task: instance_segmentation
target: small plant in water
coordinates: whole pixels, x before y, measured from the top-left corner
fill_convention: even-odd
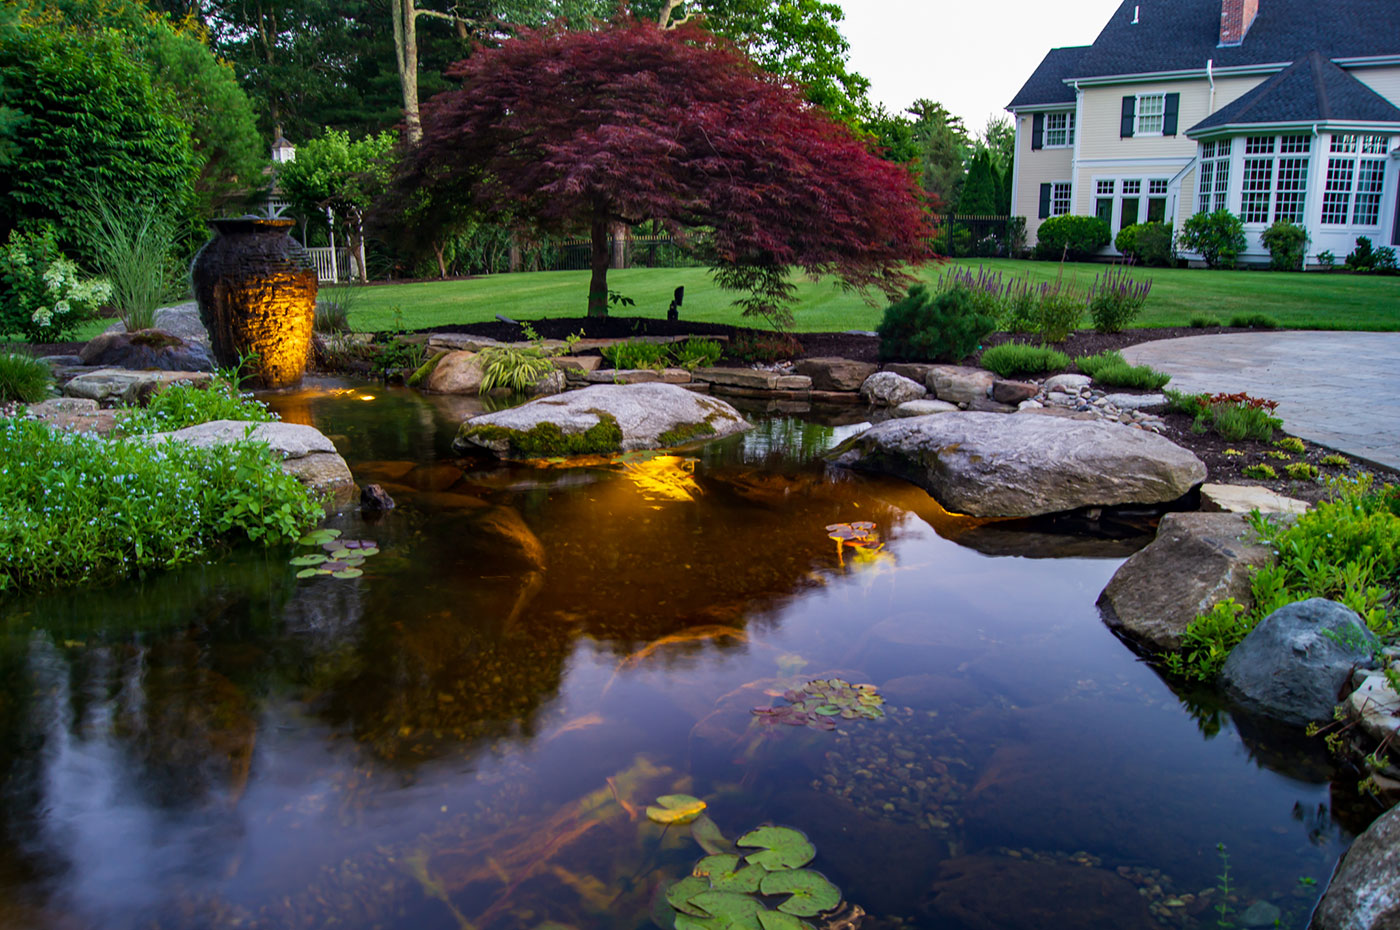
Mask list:
[[[307,534],[298,541],[300,545],[320,547],[324,552],[303,554],[289,560],[289,564],[300,569],[295,576],[300,579],[322,576],[329,576],[340,579],[350,579],[362,576],[364,560],[378,554],[380,550],[374,540],[342,540],[340,530],[320,529]]]
[[[1232,910],[1229,899],[1233,889],[1232,885],[1228,852],[1224,843],[1217,843],[1217,849],[1221,863],[1222,871],[1217,877],[1218,900],[1214,908],[1217,915],[1216,926],[1219,930],[1233,930],[1236,925],[1229,920]]]
[[[790,703],[782,706],[754,707],[751,712],[767,723],[809,727],[825,730],[835,730],[837,719],[879,719],[884,717],[884,698],[878,694],[875,686],[868,684],[851,684],[841,679],[818,680],[810,682],[801,689],[788,690],[781,696]]]

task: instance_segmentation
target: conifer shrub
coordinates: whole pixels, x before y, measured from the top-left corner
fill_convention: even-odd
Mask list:
[[[889,305],[877,330],[881,339],[880,350],[881,360],[958,361],[975,351],[984,337],[996,328],[996,318],[976,310],[972,293],[965,287],[957,286],[936,295],[921,284],[913,287],[905,299]]]
[[[1003,377],[1027,375],[1061,370],[1069,366],[1069,358],[1065,353],[1043,346],[1035,346],[1017,343],[1007,343],[984,350],[980,360],[981,366]]]

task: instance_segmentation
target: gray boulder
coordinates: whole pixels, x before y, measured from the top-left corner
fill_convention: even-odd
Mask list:
[[[459,453],[481,448],[507,458],[529,458],[666,448],[701,440],[718,439],[753,428],[729,403],[670,384],[645,383],[629,385],[598,385],[548,398],[538,399],[510,409],[471,418],[463,424],[453,446]]]
[[[1355,612],[1331,600],[1315,598],[1283,606],[1266,617],[1231,653],[1222,670],[1222,683],[1228,696],[1248,712],[1297,725],[1332,719],[1334,706],[1341,701],[1340,692],[1356,668],[1366,666],[1379,643]]]
[[[926,389],[912,380],[888,371],[882,371],[870,375],[860,386],[860,395],[863,401],[871,405],[895,407],[907,402],[922,399],[927,395]]]
[[[1178,499],[1206,477],[1206,467],[1194,454],[1157,435],[1114,423],[963,412],[886,421],[846,441],[828,456],[840,466],[899,476],[925,489],[946,508],[957,513],[985,517],[1025,517],[1095,506],[1162,503]]]
[[[425,389],[431,393],[452,394],[477,394],[485,375],[485,363],[478,353],[466,350],[454,350],[446,353],[439,359],[426,380]]]
[[[936,365],[929,369],[925,382],[928,388],[938,399],[962,405],[970,404],[988,397],[996,378],[992,372],[970,366]]]
[[[209,372],[155,371],[137,371],[121,368],[102,368],[84,372],[70,379],[62,388],[63,396],[91,400],[104,405],[122,404],[129,405],[144,405],[154,396],[174,384],[183,383],[206,387],[213,379]]]
[[[1342,859],[1328,888],[1315,909],[1309,930],[1395,930],[1400,927],[1400,807],[1393,807],[1375,821],[1358,837]]]
[[[157,309],[154,314],[154,327],[171,334],[187,342],[198,343],[207,347],[209,343],[209,334],[201,319],[197,303],[192,300],[165,308]],[[106,333],[126,333],[125,323],[118,322],[107,328]]]
[[[843,358],[810,358],[797,362],[793,370],[798,374],[812,378],[812,389],[820,391],[857,391],[869,376],[877,371],[877,365]]]
[[[954,404],[943,401],[925,398],[920,400],[908,401],[897,406],[893,411],[894,417],[914,417],[953,412],[957,412],[959,408]]]
[[[1136,643],[1153,652],[1178,650],[1188,623],[1228,597],[1248,606],[1252,603],[1251,580],[1253,572],[1276,561],[1272,549],[1260,542],[1243,513],[1171,513],[1162,518],[1155,541],[1126,560],[1097,599],[1105,623]]]
[[[258,423],[230,420],[217,420],[172,432],[152,434],[146,437],[147,441],[158,444],[168,441],[180,442],[203,448],[223,445],[245,439],[267,443],[283,460],[283,471],[294,476],[315,490],[329,494],[339,503],[348,502],[354,489],[354,481],[348,466],[330,439],[313,427],[282,422]]]
[[[100,367],[115,367],[136,370],[190,371],[213,371],[214,364],[208,348],[199,342],[190,342],[160,329],[147,329],[132,333],[120,332],[104,332],[87,343],[78,354],[84,365]]]

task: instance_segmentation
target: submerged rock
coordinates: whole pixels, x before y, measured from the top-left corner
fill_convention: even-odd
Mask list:
[[[1163,517],[1155,541],[1126,560],[1097,599],[1105,624],[1152,652],[1179,650],[1186,627],[1199,615],[1209,612],[1216,603],[1232,597],[1248,608],[1252,603],[1251,582],[1255,571],[1276,561],[1271,547],[1260,542],[1244,514],[1220,513],[1171,513]]]
[[[1150,930],[1154,925],[1146,902],[1131,882],[1109,871],[1080,866],[983,855],[944,861],[938,880],[933,885],[933,909],[941,916],[976,930],[1057,930],[1065,925],[1068,914],[1077,930]]]
[[[1035,516],[1087,507],[1163,503],[1178,499],[1206,478],[1206,467],[1194,454],[1158,435],[1118,424],[1037,417],[961,412],[886,421],[847,441],[830,454],[837,465],[898,476],[924,488],[948,510],[970,516],[993,517]]]
[[[1359,836],[1344,856],[1328,888],[1315,910],[1309,930],[1394,930],[1400,926],[1400,807],[1393,807]]]
[[[723,401],[668,384],[649,383],[629,385],[598,385],[470,419],[462,425],[453,447],[461,453],[480,447],[505,458],[529,458],[597,454],[673,447],[697,441],[721,438],[753,428],[733,407]]]
[[[313,427],[281,422],[263,423],[229,420],[217,420],[172,432],[151,434],[145,440],[157,444],[167,441],[183,442],[202,448],[227,444],[245,439],[265,443],[283,459],[283,471],[296,477],[314,490],[330,494],[338,501],[347,500],[354,487],[354,481],[348,466],[330,439]]]
[[[1353,610],[1321,597],[1289,604],[1266,616],[1232,652],[1222,670],[1222,683],[1227,694],[1247,712],[1297,725],[1333,719],[1333,708],[1341,701],[1340,693],[1355,669],[1366,666],[1379,642]]]

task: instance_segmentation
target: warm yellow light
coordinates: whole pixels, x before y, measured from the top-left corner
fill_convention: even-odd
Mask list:
[[[375,400],[375,395],[365,394],[364,395],[360,395],[358,399],[366,402]]]
[[[672,455],[660,455],[640,461],[623,461],[624,473],[638,488],[648,500],[693,501],[700,490],[693,476],[696,460]]]

